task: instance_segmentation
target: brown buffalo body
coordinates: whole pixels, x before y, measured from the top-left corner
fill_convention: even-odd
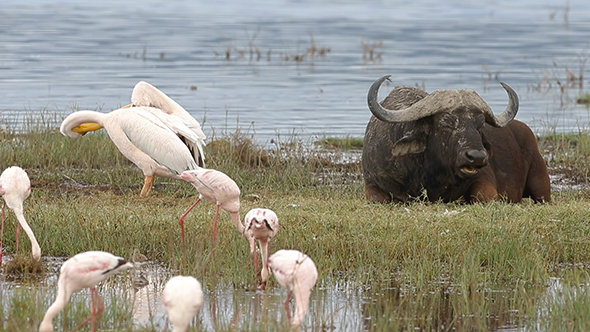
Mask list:
[[[530,197],[536,202],[550,202],[550,182],[545,162],[539,152],[535,136],[526,124],[513,119],[518,108],[518,98],[513,90],[503,84],[511,99],[507,111],[496,117],[490,109],[482,111],[487,105],[471,90],[440,90],[429,95],[421,90],[409,87],[396,87],[381,103],[383,109],[377,111],[376,90],[387,77],[383,77],[372,85],[369,95],[369,106],[374,115],[367,126],[362,158],[362,163],[367,199],[373,202],[407,202],[425,195],[428,200],[445,202],[460,201],[470,202],[503,199],[513,202],[519,202],[525,197]],[[399,116],[390,112],[406,109],[411,113],[422,112],[426,114],[412,120],[390,121],[389,116]],[[435,99],[431,104],[428,97],[436,95]],[[438,109],[427,110],[434,103]],[[463,97],[464,92],[471,97]]]

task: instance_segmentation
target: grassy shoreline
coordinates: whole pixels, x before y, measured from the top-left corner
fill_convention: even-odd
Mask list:
[[[266,207],[274,210],[280,218],[281,230],[271,245],[271,251],[286,248],[299,249],[313,258],[320,272],[320,284],[329,287],[344,281],[365,289],[397,290],[413,300],[397,302],[378,297],[366,313],[376,325],[367,330],[422,328],[428,330],[446,324],[459,330],[487,329],[493,326],[492,320],[483,319],[476,324],[468,315],[481,318],[518,311],[515,317],[503,319],[521,327],[543,320],[543,326],[552,327],[568,319],[577,319],[577,331],[590,327],[590,318],[582,307],[590,298],[583,288],[590,280],[590,189],[555,191],[552,204],[509,204],[502,202],[469,205],[420,202],[404,205],[375,205],[365,203],[360,164],[334,162],[334,149],[331,156],[298,143],[282,142],[274,149],[262,149],[250,138],[236,134],[214,140],[206,148],[207,166],[228,173],[242,189],[242,217],[254,207]],[[211,257],[212,229],[215,206],[209,203],[199,204],[187,219],[188,265],[180,267],[181,255],[179,217],[195,200],[197,193],[189,183],[159,178],[150,197],[139,197],[142,181],[141,172],[121,155],[104,132],[99,132],[75,141],[63,136],[55,129],[36,124],[25,135],[1,131],[0,167],[19,165],[27,171],[34,189],[25,204],[25,215],[36,235],[44,256],[71,256],[81,251],[104,250],[129,258],[137,248],[151,259],[181,273],[196,275],[209,290],[221,284],[247,289],[255,288],[247,243],[234,229],[227,213],[222,212],[219,228],[219,240],[216,257]],[[587,134],[543,138],[539,142],[552,173],[564,175],[569,180],[587,185],[590,172],[590,140]],[[532,295],[532,289],[545,288],[551,278],[559,278],[567,287],[563,291],[573,304],[566,306],[548,301],[549,313],[539,313],[536,308],[543,299]],[[5,235],[5,252],[9,255],[15,251],[15,217],[9,212]],[[490,302],[489,288],[513,290],[499,307]],[[31,311],[1,318],[0,323],[27,319],[27,315],[42,316],[43,306]],[[30,244],[25,236],[21,240],[21,255],[30,255]],[[324,323],[325,317],[317,317],[313,330]],[[410,322],[391,317],[417,316]],[[451,295],[443,304],[433,294],[444,297]],[[25,294],[23,301],[35,301],[34,296]],[[123,320],[129,315],[120,314],[114,321]],[[2,307],[13,307],[3,299]],[[128,326],[117,330],[134,330]]]

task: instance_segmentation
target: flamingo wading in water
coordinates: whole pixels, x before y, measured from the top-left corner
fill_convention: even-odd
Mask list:
[[[196,202],[181,216],[180,221],[182,231],[183,253],[183,261],[186,261],[184,222],[185,218],[192,209],[203,199],[205,199],[217,205],[214,222],[213,237],[213,249],[215,252],[217,237],[217,225],[220,207],[230,213],[233,223],[240,233],[244,234],[244,228],[241,222],[239,213],[240,209],[240,190],[235,181],[224,173],[213,169],[198,168],[193,170],[186,171],[181,173],[180,177],[189,182],[196,188],[200,195]]]
[[[168,319],[172,324],[173,328],[173,332],[184,332],[188,331],[191,320],[198,314],[204,303],[204,299],[201,284],[198,280],[191,276],[174,276],[166,284],[163,292],[162,299],[165,308],[168,315]]]
[[[92,304],[92,312],[91,316],[79,325],[74,331],[79,329],[90,321],[91,321],[92,332],[96,330],[96,317],[104,311],[104,304],[100,296],[96,290],[96,285],[114,274],[133,267],[133,265],[124,259],[103,251],[88,251],[76,255],[67,260],[61,267],[58,282],[58,291],[57,296],[53,304],[47,310],[39,328],[39,332],[53,332],[53,319],[59,312],[63,310],[70,299],[72,294],[86,288],[91,288]]]
[[[261,288],[264,289],[267,281],[270,274],[268,266],[269,249],[270,241],[277,233],[279,229],[279,221],[278,217],[274,211],[267,209],[257,208],[249,211],[244,218],[244,230],[250,244],[250,249],[251,253],[254,257],[255,270],[256,274],[258,270],[258,259],[256,241],[258,241],[260,248],[262,260],[261,279]]]
[[[63,135],[73,138],[79,138],[88,132],[105,128],[110,138],[124,156],[141,169],[144,175],[144,184],[140,196],[148,196],[156,176],[168,178],[180,179],[179,175],[182,171],[194,169],[204,165],[204,153],[203,149],[205,136],[202,132],[196,120],[190,122],[185,120],[186,116],[178,116],[179,111],[165,110],[149,106],[130,106],[107,113],[103,113],[89,110],[75,112],[66,117],[61,125],[60,130]],[[173,103],[183,110],[178,104],[158,90],[151,87],[160,93],[145,94],[155,98],[150,105],[160,105],[164,107]],[[143,103],[149,97],[145,97],[138,102]],[[156,96],[164,100],[157,101]]]
[[[310,257],[296,250],[279,250],[269,257],[269,265],[278,282],[289,291],[287,299],[284,304],[288,316],[290,316],[289,302],[293,294],[295,296],[296,306],[295,313],[291,322],[292,327],[297,328],[302,324],[308,311],[311,292],[317,281],[318,273],[315,264]]]
[[[26,172],[21,168],[17,166],[13,166],[4,170],[0,177],[0,194],[4,199],[4,206],[2,212],[2,224],[0,232],[0,265],[2,261],[3,249],[3,241],[5,217],[5,210],[6,206],[13,210],[18,220],[16,239],[16,252],[18,255],[20,232],[20,227],[22,227],[29,238],[31,242],[33,259],[39,262],[41,255],[41,250],[39,245],[32,230],[28,224],[24,216],[24,210],[23,203],[29,196],[31,192],[31,187],[29,178]]]

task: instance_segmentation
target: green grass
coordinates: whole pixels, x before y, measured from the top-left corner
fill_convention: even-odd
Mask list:
[[[590,103],[590,92],[585,92],[580,95],[576,101],[578,104],[582,104],[589,105]]]
[[[297,142],[275,142],[274,146],[264,149],[251,138],[237,134],[217,138],[206,147],[207,166],[227,173],[240,185],[242,192],[242,215],[254,207],[272,208],[280,217],[281,229],[271,244],[271,252],[283,248],[299,249],[314,259],[320,273],[310,312],[311,330],[329,329],[335,318],[358,309],[351,305],[334,305],[326,290],[355,299],[372,299],[359,304],[363,316],[345,326],[344,330],[493,330],[503,326],[536,328],[537,324],[558,331],[586,330],[590,324],[590,317],[587,313],[590,254],[590,190],[553,192],[554,203],[541,205],[526,201],[521,204],[492,203],[471,205],[418,202],[405,205],[379,205],[365,203],[360,163],[340,163],[338,158]],[[38,239],[44,256],[70,256],[86,250],[103,250],[130,258],[135,248],[174,272],[196,276],[207,290],[234,288],[236,301],[251,301],[254,284],[254,273],[246,241],[235,231],[226,212],[221,213],[217,253],[214,258],[211,253],[214,204],[200,203],[187,218],[188,263],[182,268],[179,217],[195,201],[197,193],[189,183],[168,179],[158,179],[150,197],[138,197],[143,181],[141,172],[121,155],[105,133],[100,131],[77,140],[61,136],[50,120],[45,126],[32,123],[25,134],[1,131],[0,169],[16,164],[27,170],[34,190],[25,204],[25,214]],[[45,278],[54,274],[46,270],[40,278],[31,274],[17,277],[28,286],[11,293],[0,302],[0,325],[9,331],[16,331],[15,325],[34,330],[55,295],[55,289],[45,287]],[[587,184],[590,172],[590,137],[584,133],[576,135],[555,135],[541,139],[539,143],[552,171]],[[103,287],[112,304],[101,318],[101,329],[111,331],[152,331],[152,327],[134,328],[131,323],[133,286],[122,286],[122,292]],[[281,302],[286,294],[276,287],[281,299],[267,296],[278,304],[255,323],[249,315],[241,317],[239,330],[231,321],[220,318],[217,330],[281,331],[287,328]],[[71,328],[88,315],[87,296],[79,296],[68,307],[68,323],[61,313],[55,325]],[[15,250],[15,217],[9,212],[5,234],[5,253],[10,256]],[[555,297],[546,297],[546,287],[550,277],[560,277],[564,286]],[[232,310],[254,314],[258,301]],[[30,243],[23,234],[20,255],[30,255]]]
[[[351,149],[361,149],[364,143],[364,138],[360,137],[355,137],[347,136],[343,138],[339,137],[325,137],[315,142],[315,145],[325,148],[329,149],[333,148],[346,149],[346,150]]]

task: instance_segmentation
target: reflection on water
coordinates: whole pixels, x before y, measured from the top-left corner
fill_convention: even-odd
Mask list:
[[[236,288],[230,285],[218,285],[214,290],[204,287],[205,304],[198,317],[198,325],[206,330],[211,331],[230,328],[239,330],[250,329],[254,326],[288,328],[289,319],[284,308],[284,303],[287,297],[287,291],[277,284],[270,282],[265,291]],[[309,327],[341,330],[362,330],[363,322],[361,309],[362,305],[360,291],[347,284],[341,286],[337,283],[328,287],[324,285],[318,285],[310,301],[310,308],[306,323]],[[150,262],[142,266],[136,271],[135,279],[144,279],[148,282],[141,287],[136,287],[133,297],[133,318],[135,327],[152,326],[163,328],[166,320],[166,316],[161,297],[165,284],[173,274],[168,270]],[[290,307],[292,315],[295,308],[292,301]]]
[[[391,280],[373,285],[359,285],[325,277],[312,292],[309,312],[302,330],[315,331],[361,331],[416,330],[426,331],[443,330],[469,331],[478,330],[503,331],[525,331],[524,326],[535,326],[542,331],[551,317],[551,311],[567,307],[567,302],[588,295],[585,290],[562,285],[560,279],[550,278],[547,287],[523,287],[511,285],[464,285],[449,284],[443,281],[439,284],[420,289]],[[208,289],[206,280],[204,284],[205,305],[194,323],[201,329],[208,331],[223,330],[288,330],[289,319],[283,305],[288,292],[277,284],[270,283],[265,291],[238,288],[231,285],[218,285],[213,289]],[[112,277],[99,287],[107,309],[101,317],[102,324],[113,328],[146,327],[158,331],[165,330],[166,316],[161,300],[161,296],[165,283],[173,275],[171,271],[152,262],[146,262],[135,269]],[[2,282],[2,299],[22,297],[23,291],[30,292],[32,297],[40,298],[39,312],[34,314],[40,320],[46,309],[54,300],[56,293],[57,271],[65,259],[46,258],[49,271],[44,280],[26,284],[24,289],[22,282],[6,281]],[[84,291],[74,294],[69,305],[71,316],[74,308],[91,306],[89,292]],[[3,315],[10,315],[18,301],[2,301]],[[56,326],[63,326],[63,312],[56,321]],[[291,314],[295,303],[291,303]],[[536,312],[536,316],[526,316]]]
[[[161,299],[162,294],[165,284],[172,275],[170,271],[150,262],[146,262],[137,264],[134,276],[133,315],[134,325],[139,326],[152,326],[153,323],[156,326],[164,326],[165,322],[165,314],[163,305]]]

